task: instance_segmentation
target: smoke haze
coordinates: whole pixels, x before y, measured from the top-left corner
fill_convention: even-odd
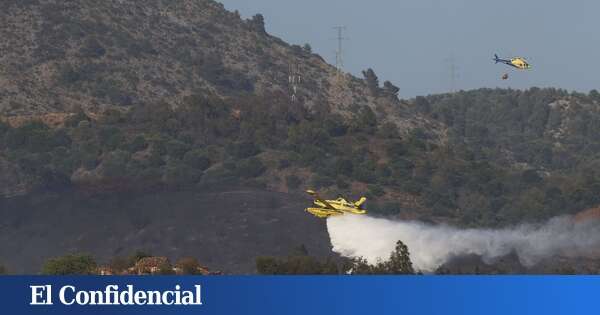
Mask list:
[[[374,264],[378,259],[387,260],[397,241],[401,240],[408,246],[414,267],[419,271],[432,272],[454,257],[470,254],[480,255],[485,263],[491,263],[496,259],[515,251],[523,265],[529,267],[534,265],[542,259],[557,255],[572,257],[586,257],[597,256],[600,252],[600,221],[593,220],[576,223],[570,216],[556,217],[543,224],[533,225],[521,225],[511,228],[494,230],[490,229],[460,229],[445,225],[433,225],[412,221],[394,221],[386,219],[354,215],[346,215],[327,219],[328,230],[334,251],[346,257],[362,257]]]

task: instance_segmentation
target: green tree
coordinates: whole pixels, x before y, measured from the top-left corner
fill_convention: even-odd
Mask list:
[[[333,137],[340,137],[346,135],[346,134],[348,130],[348,126],[346,123],[346,119],[339,115],[328,115],[330,116],[326,118],[324,123],[326,128],[329,135]]]
[[[72,109],[73,114],[71,116],[67,117],[64,123],[65,126],[71,128],[77,127],[81,121],[85,121],[84,120],[89,122],[91,119],[86,115],[84,110],[83,109],[79,104]]]
[[[203,150],[198,149],[194,149],[187,152],[184,156],[183,160],[188,166],[198,170],[205,171],[210,165],[210,161]]]
[[[118,128],[110,126],[102,126],[98,131],[98,139],[101,145],[105,148],[109,150],[115,150],[125,142],[125,136],[122,130]]]
[[[29,122],[17,128],[11,128],[6,131],[5,142],[9,149],[17,150],[21,149],[31,152],[47,152],[56,146],[61,145],[61,143],[57,143],[53,137],[53,132],[44,124],[40,122]]]
[[[305,45],[304,43],[303,49],[305,52],[310,54],[311,52],[312,54],[312,48],[310,44],[306,43]]]
[[[356,275],[368,275],[375,274],[374,266],[368,263],[368,261],[362,257],[352,258],[350,266],[347,267],[349,273]]]
[[[129,151],[132,153],[145,150],[148,146],[148,144],[144,136],[142,135],[137,135],[129,144]]]
[[[229,153],[239,159],[249,158],[258,154],[260,150],[258,146],[252,142],[246,141],[235,143],[228,147]]]
[[[166,143],[166,148],[168,155],[174,158],[178,159],[182,159],[186,152],[190,149],[189,145],[181,141],[175,140],[171,140]]]
[[[127,258],[128,264],[129,267],[134,266],[137,262],[143,258],[151,257],[153,256],[149,253],[144,251],[139,250],[137,251],[136,251]]]
[[[381,186],[377,185],[368,185],[368,188],[369,192],[375,196],[380,197],[384,195],[385,193],[384,189]]]
[[[397,275],[404,274],[408,275],[415,274],[412,264],[407,246],[403,242],[399,240],[396,244],[395,250],[391,254],[388,260],[379,262],[374,265],[369,264],[364,258],[360,257],[353,259],[351,262],[350,270],[352,274],[358,275],[365,274],[395,274]]]
[[[359,131],[363,131],[369,134],[373,134],[376,130],[377,126],[377,119],[375,114],[371,108],[365,105],[360,111],[354,118],[354,124],[353,128]]]
[[[175,273],[175,271],[173,269],[173,268],[170,263],[166,262],[159,266],[158,275],[174,275]]]
[[[378,78],[373,69],[370,68],[362,72],[364,77],[371,96],[376,97],[378,97],[380,93],[379,81]]]
[[[91,255],[83,254],[71,254],[64,256],[50,259],[43,265],[42,273],[46,275],[89,275],[94,274],[97,265],[94,259]]]
[[[288,141],[293,145],[298,147],[310,145],[312,146],[323,147],[329,146],[331,143],[331,139],[329,133],[325,130],[323,126],[318,124],[306,121],[291,127],[288,132]]]
[[[196,275],[201,274],[200,269],[202,267],[196,258],[190,257],[186,257],[179,259],[177,263],[176,264],[177,267],[181,268],[183,274],[186,275]]]
[[[390,158],[396,160],[401,158],[408,153],[408,151],[404,143],[400,141],[395,141],[388,143],[386,146],[386,151]]]
[[[410,254],[407,246],[403,242],[399,240],[397,241],[395,249],[390,256],[389,260],[385,263],[388,273],[395,274],[415,274],[413,267],[410,257]]]
[[[164,180],[166,184],[175,186],[192,184],[198,181],[202,175],[201,171],[197,169],[194,169],[180,161],[174,160],[170,160],[167,164],[165,169]]]
[[[260,159],[255,157],[251,157],[251,158],[243,160],[238,163],[236,168],[238,175],[244,178],[254,178],[259,176],[265,172],[266,168]]]
[[[257,271],[259,274],[266,275],[275,275],[280,274],[280,268],[279,261],[274,257],[258,257],[256,260],[256,265]]]

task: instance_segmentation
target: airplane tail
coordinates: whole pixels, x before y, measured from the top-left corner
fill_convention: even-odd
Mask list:
[[[359,200],[354,203],[355,206],[360,209],[362,205],[366,202],[367,198],[365,197],[361,197]]]
[[[497,55],[498,54],[494,54],[494,59],[495,63],[498,63],[500,60]]]

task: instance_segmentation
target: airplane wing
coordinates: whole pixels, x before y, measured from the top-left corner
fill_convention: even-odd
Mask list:
[[[306,192],[312,196],[316,198],[315,199],[321,202],[329,209],[334,210],[340,212],[342,212],[335,208],[325,200],[318,195],[319,194],[312,190],[307,190]]]

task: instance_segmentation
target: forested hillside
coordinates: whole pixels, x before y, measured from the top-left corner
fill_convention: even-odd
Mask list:
[[[453,202],[451,208],[456,208],[467,218],[466,222],[518,222],[524,220],[534,220],[565,213],[575,213],[600,202],[600,176],[598,169],[600,141],[597,136],[600,129],[600,95],[595,90],[588,94],[570,93],[562,90],[533,88],[525,91],[484,89],[448,95],[441,95],[417,98],[415,102],[418,109],[448,126],[448,147],[453,149],[432,170],[430,185],[433,195],[428,200],[440,199]],[[468,167],[473,173],[460,170],[465,167],[464,161],[454,165],[451,156],[472,164]]]
[[[397,98],[398,89],[388,82],[381,87],[373,70],[364,71],[364,80],[338,74],[318,56],[266,34],[262,15],[245,21],[213,1],[157,1],[144,6],[128,1],[84,2],[45,1],[10,2],[5,14],[4,47],[9,53],[2,56],[2,111],[0,167],[14,175],[1,181],[5,196],[27,193],[39,189],[70,187],[92,190],[142,190],[156,186],[166,188],[243,185],[285,192],[297,192],[311,186],[330,194],[368,195],[374,213],[425,219],[455,220],[467,225],[498,225],[525,220],[537,220],[558,214],[574,212],[599,203],[595,163],[598,144],[598,93],[574,94],[552,89],[510,90],[482,90],[430,96],[404,102]],[[291,98],[288,79],[290,62],[302,68],[305,77],[296,100]]]
[[[527,220],[535,221],[559,214],[577,212],[598,203],[597,139],[595,135],[599,116],[592,96],[568,95],[561,91],[532,89],[528,91],[480,90],[439,97],[418,98],[413,108],[448,125],[448,142],[440,144],[428,138],[424,130],[416,129],[403,137],[389,124],[380,124],[367,106],[351,120],[326,111],[317,114],[290,105],[285,98],[267,97],[247,97],[230,102],[198,95],[188,98],[186,105],[175,111],[160,107],[135,109],[126,114],[95,121],[82,112],[68,120],[63,128],[53,129],[35,121],[16,127],[2,126],[2,144],[7,160],[19,166],[20,171],[36,179],[37,188],[53,188],[65,186],[94,189],[142,189],[155,186],[167,187],[248,185],[277,191],[298,192],[307,187],[314,187],[328,194],[368,194],[373,212],[388,215],[404,212],[426,218],[458,219],[464,224],[497,225]]]

